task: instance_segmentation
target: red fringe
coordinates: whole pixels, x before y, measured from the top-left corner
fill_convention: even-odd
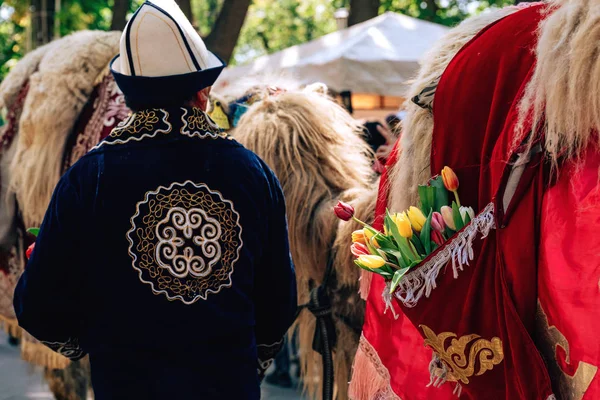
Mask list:
[[[361,336],[360,344],[355,357],[353,367],[353,375],[349,387],[349,397],[353,400],[372,400],[376,399],[395,400],[401,400],[391,389],[390,384],[390,377],[387,370],[382,364],[375,351],[365,338]]]

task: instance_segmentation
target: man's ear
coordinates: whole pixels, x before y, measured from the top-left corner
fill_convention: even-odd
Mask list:
[[[198,92],[196,96],[197,104],[198,107],[205,111],[207,110],[207,108],[209,100],[209,95],[212,87],[208,87]]]

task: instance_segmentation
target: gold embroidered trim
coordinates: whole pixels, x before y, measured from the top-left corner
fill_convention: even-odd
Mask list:
[[[222,132],[218,125],[203,111],[197,108],[192,108],[189,114],[187,109],[181,108],[183,114],[181,118],[183,125],[181,132],[184,135],[191,137],[198,136],[196,137],[204,138],[208,137],[213,139],[220,137],[225,139],[230,138],[228,134],[224,132]]]
[[[124,144],[133,141],[140,141],[146,138],[151,138],[161,134],[167,134],[171,132],[172,126],[168,121],[169,113],[161,109],[155,109],[151,110],[146,110],[132,114],[126,119],[117,125],[111,132],[108,137],[93,148],[92,150],[99,148],[104,145],[109,145]],[[162,114],[162,118],[158,115]],[[162,125],[158,126],[159,122]]]
[[[29,363],[51,369],[63,369],[68,367],[71,362],[69,359],[55,352],[41,343],[34,340],[34,338],[27,334],[27,337],[24,337],[21,346],[21,358]]]
[[[583,399],[598,371],[598,367],[594,365],[581,361],[577,362],[577,367],[573,376],[570,375],[563,371],[559,362],[559,354],[557,350],[560,346],[564,351],[564,362],[574,368],[576,361],[571,359],[571,354],[569,342],[556,326],[550,324],[547,316],[538,298],[536,317],[536,344],[546,364],[553,386],[555,392],[560,400],[579,400]]]
[[[474,375],[479,376],[502,362],[504,357],[501,339],[494,337],[490,341],[482,338],[476,334],[466,335],[458,338],[456,334],[449,332],[444,332],[437,335],[428,327],[424,325],[419,325],[425,335],[425,345],[431,347],[442,362],[446,370],[444,380],[449,381],[459,381],[465,384],[469,384],[469,378]],[[451,339],[449,346],[445,347],[447,339]]]
[[[209,293],[215,294],[232,285],[231,278],[243,244],[240,217],[231,201],[224,199],[220,192],[212,190],[205,185],[187,181],[183,183],[173,183],[168,187],[161,186],[154,191],[147,192],[144,200],[136,204],[136,213],[131,219],[131,228],[126,235],[130,244],[129,251],[134,269],[138,271],[140,280],[150,285],[154,294],[164,294],[170,301],[179,300],[186,304],[191,304],[200,299],[206,300]]]
[[[140,141],[147,138],[151,138],[155,137],[159,134],[169,134],[172,130],[172,125],[168,120],[170,116],[166,110],[160,109],[152,109],[138,112],[131,115],[114,128],[107,138],[91,149],[93,150],[99,148],[104,145],[110,145],[123,144],[133,141]],[[217,139],[219,138],[233,140],[227,133],[222,131],[219,127],[205,112],[200,109],[196,108],[187,109],[182,107],[183,112],[181,119],[183,124],[180,130],[180,134],[190,137]]]

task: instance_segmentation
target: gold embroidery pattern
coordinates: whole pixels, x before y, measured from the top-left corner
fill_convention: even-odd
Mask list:
[[[65,342],[55,342],[41,341],[41,343],[45,345],[54,351],[74,361],[78,360],[84,357],[87,354],[81,348],[77,339],[70,338]]]
[[[578,362],[576,371],[572,377],[563,371],[558,361],[557,348],[560,347],[565,351],[565,360],[566,364],[571,364],[570,351],[570,347],[568,342],[564,335],[554,325],[550,326],[547,316],[538,299],[536,318],[536,333],[537,331],[536,343],[545,362],[551,379],[554,391],[559,399],[564,400],[582,400],[597,372],[598,367],[581,361]]]
[[[169,134],[172,129],[172,125],[168,122],[169,114],[167,111],[160,109],[151,109],[138,112],[133,114],[119,124],[114,128],[106,139],[93,148],[96,149],[104,145],[124,144],[131,141],[140,141],[146,138],[156,137],[159,134]]]
[[[469,377],[474,375],[479,376],[502,362],[504,357],[501,339],[495,337],[490,341],[482,338],[475,334],[467,335],[457,338],[456,334],[449,332],[444,332],[437,335],[428,327],[424,325],[419,325],[426,337],[425,344],[433,349],[448,371],[446,378],[447,381],[459,381],[465,384],[469,384]],[[451,339],[449,346],[446,347],[446,340]],[[467,357],[467,348],[470,348]],[[477,373],[474,372],[478,366]]]
[[[220,192],[210,190],[206,185],[187,181],[183,183],[174,183],[167,187],[160,186],[157,190],[146,193],[145,199],[137,204],[135,214],[131,219],[131,228],[127,234],[130,256],[142,282],[149,284],[155,294],[164,294],[170,301],[179,300],[186,304],[191,304],[201,299],[205,300],[210,293],[217,294],[224,288],[231,286],[231,276],[243,245],[239,214],[235,210],[232,202],[224,199]]]
[[[196,137],[204,138],[208,137],[214,139],[218,138],[231,139],[227,133],[222,132],[218,125],[203,111],[194,107],[188,115],[188,109],[182,108],[183,113],[182,118],[183,126],[180,132],[184,135],[191,137]]]

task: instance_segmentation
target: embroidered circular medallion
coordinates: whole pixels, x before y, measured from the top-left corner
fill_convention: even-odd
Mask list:
[[[138,272],[141,281],[150,285],[155,294],[163,293],[170,300],[180,300],[186,304],[191,304],[200,299],[206,299],[209,293],[218,293],[222,288],[231,286],[231,276],[243,244],[241,236],[242,230],[239,221],[239,215],[235,210],[232,202],[224,199],[220,193],[209,189],[205,184],[198,184],[188,181],[184,183],[173,183],[168,188],[161,186],[155,191],[147,192],[144,201],[137,203],[135,215],[131,219],[132,227],[126,235],[130,243],[129,252],[133,260],[133,266]]]

